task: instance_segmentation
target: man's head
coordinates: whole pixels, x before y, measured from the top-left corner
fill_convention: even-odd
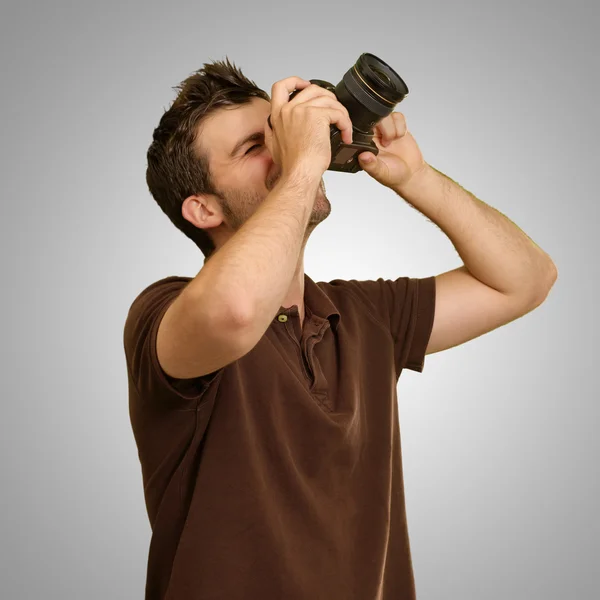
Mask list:
[[[280,177],[280,167],[273,162],[269,149],[265,146],[264,131],[271,107],[269,95],[244,76],[239,69],[227,60],[206,64],[175,88],[179,93],[171,106],[163,115],[153,135],[153,141],[148,151],[146,179],[151,193],[161,208],[184,234],[194,241],[207,258],[217,248],[224,244],[256,210]],[[331,211],[322,180],[307,230],[308,235]]]

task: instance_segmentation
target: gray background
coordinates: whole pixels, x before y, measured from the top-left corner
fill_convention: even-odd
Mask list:
[[[175,95],[171,88],[207,61],[228,57],[269,93],[274,81],[291,75],[337,81],[363,51],[375,53],[395,68],[407,82],[411,94],[399,106],[427,161],[513,220],[554,258],[560,276],[546,302],[527,316],[461,346],[426,358],[424,373],[403,372],[398,388],[408,516],[419,600],[591,600],[600,597],[598,388],[598,258],[599,10],[597,2],[436,1],[414,3],[174,3],[3,2],[0,17],[2,77],[1,196],[4,331],[2,337],[2,492],[0,597],[8,599],[142,599],[150,531],[145,511],[139,464],[128,415],[122,328],[131,301],[147,284],[171,274],[194,276],[202,266],[202,255],[164,216],[144,186],[145,154],[158,119]],[[364,174],[325,173],[333,214],[315,231],[307,247],[305,269],[313,279],[423,277],[458,267],[462,262],[445,234],[411,206]]]

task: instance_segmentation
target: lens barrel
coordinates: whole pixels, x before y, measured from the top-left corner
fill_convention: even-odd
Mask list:
[[[356,62],[344,75],[342,79],[335,88],[335,93],[339,101],[347,108],[354,128],[364,133],[369,133],[375,124],[393,112],[395,105],[402,101],[409,92],[407,85],[393,69],[383,61],[371,53],[363,53]]]

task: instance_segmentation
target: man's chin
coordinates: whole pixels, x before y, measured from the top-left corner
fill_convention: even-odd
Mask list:
[[[320,188],[316,196],[311,217],[311,221],[316,224],[321,222],[328,217],[331,211],[331,205],[328,198]]]

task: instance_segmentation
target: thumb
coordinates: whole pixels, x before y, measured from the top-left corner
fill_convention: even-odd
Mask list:
[[[369,152],[362,152],[358,157],[360,166],[366,171],[370,174],[374,174],[378,173],[380,167],[378,159],[373,153]]]

